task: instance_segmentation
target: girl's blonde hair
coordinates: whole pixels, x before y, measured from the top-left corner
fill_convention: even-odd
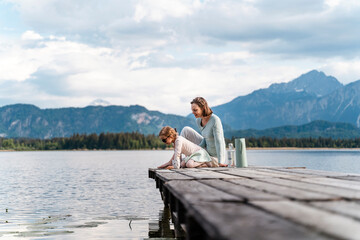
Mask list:
[[[164,137],[165,138],[169,137],[176,138],[178,134],[176,130],[176,129],[170,127],[170,126],[166,126],[164,127],[160,130],[159,135],[160,138]]]
[[[202,97],[198,97],[194,98],[191,102],[191,104],[195,104],[199,106],[202,110],[203,114],[203,118],[204,117],[210,116],[213,112],[209,106],[208,105],[207,101]]]

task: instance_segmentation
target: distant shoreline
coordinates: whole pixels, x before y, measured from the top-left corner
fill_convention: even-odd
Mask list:
[[[66,149],[60,150],[62,149],[56,150],[16,150],[12,149],[4,150],[0,150],[0,152],[24,152],[45,151],[50,151],[48,152],[55,151],[147,151],[160,150],[158,151],[165,150],[173,150],[173,148],[168,148],[164,149],[122,149],[124,150],[116,149],[74,149],[70,150]],[[248,147],[245,149],[250,151],[255,150],[360,150],[360,148],[312,148],[308,148],[288,147]]]
[[[263,147],[265,148],[257,147],[250,147],[246,149],[249,150],[360,150],[360,148],[315,148],[311,148],[305,147],[307,148],[293,147]]]

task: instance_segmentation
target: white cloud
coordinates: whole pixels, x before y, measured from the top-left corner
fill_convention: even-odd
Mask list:
[[[320,69],[330,75],[337,77],[339,81],[346,84],[357,80],[360,80],[360,58],[352,59],[353,60],[348,60],[337,58],[333,59],[329,59]]]
[[[341,1],[342,0],[325,0],[325,4],[329,6],[331,8],[333,8],[339,5]]]
[[[201,53],[198,55],[206,57],[208,61],[214,65],[219,66],[223,65],[224,66],[228,65],[232,66],[237,65],[236,62],[239,61],[245,62],[246,61],[251,61],[251,58],[255,57],[255,55],[251,53],[246,51],[241,51],[243,52],[225,52],[217,54],[205,53]]]
[[[46,32],[57,35],[67,34],[68,38],[98,45],[110,45],[117,48],[136,48],[161,49],[183,44],[224,45],[234,42],[248,45],[248,51],[288,55],[303,57],[308,56],[333,57],[343,55],[351,57],[357,56],[360,50],[357,44],[360,40],[360,34],[356,33],[360,19],[360,2],[355,0],[302,0],[298,1],[266,0],[249,1],[219,0],[204,1],[194,0],[176,0],[172,1],[160,0],[140,0],[126,1],[107,0],[100,3],[95,0],[84,1],[58,0],[8,0],[15,3],[24,20],[38,32]]]
[[[185,114],[189,112],[188,102],[195,96],[206,96],[215,105],[231,99],[239,94],[249,92],[255,85],[259,86],[259,81],[265,81],[257,74],[257,82],[252,81],[255,71],[251,75],[251,70],[242,68],[234,69],[231,64],[235,61],[251,59],[251,54],[244,52],[233,52],[209,55],[205,54],[209,67],[192,68],[186,69],[177,67],[161,68],[147,68],[134,69],[134,65],[146,64],[140,60],[152,52],[132,52],[100,47],[92,47],[88,45],[65,40],[55,36],[38,38],[42,43],[41,47],[29,47],[22,45],[14,45],[7,51],[7,55],[0,55],[0,62],[6,71],[1,71],[0,79],[2,79],[2,98],[16,102],[31,102],[43,107],[77,106],[85,106],[98,97],[120,105],[140,104],[155,110],[159,110],[172,113]],[[171,60],[174,56],[166,56]]]
[[[345,83],[359,79],[360,32],[356,31],[360,22],[360,3],[354,0],[307,0],[293,1],[271,0],[207,0],[203,1],[197,0],[136,0],[126,1],[108,0],[102,1],[86,0],[7,0],[14,4],[24,24],[31,29],[14,38],[0,38],[0,82],[2,90],[0,103],[31,102],[43,107],[84,106],[98,98],[120,105],[140,104],[155,110],[185,114],[189,112],[188,102],[195,96],[203,96],[208,99],[211,105],[217,105],[260,88],[268,87],[271,83],[289,81],[312,69],[319,69],[338,78]]]
[[[141,0],[136,4],[135,8],[134,19],[136,22],[140,22],[145,19],[149,21],[161,22],[163,20],[168,17],[178,18],[185,17],[192,14],[194,10],[200,6],[200,2],[198,1],[192,2],[194,1],[175,0],[171,1],[165,0],[159,0],[155,1],[149,0]]]
[[[43,38],[40,34],[36,33],[33,31],[27,30],[29,31],[24,32],[21,37],[21,39],[26,41],[27,40],[42,40]]]

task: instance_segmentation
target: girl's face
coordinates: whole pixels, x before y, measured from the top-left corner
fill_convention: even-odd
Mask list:
[[[194,113],[195,118],[199,118],[203,116],[203,112],[202,110],[197,104],[193,103],[192,105],[191,103],[191,108],[193,115]]]
[[[170,136],[162,138],[162,140],[165,144],[169,145],[173,142],[173,138]]]

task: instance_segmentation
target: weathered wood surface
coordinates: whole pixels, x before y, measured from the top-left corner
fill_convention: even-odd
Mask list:
[[[203,235],[207,235],[206,238],[213,239],[251,239],[262,240],[260,239],[272,240],[289,239],[294,240],[329,239],[322,236],[315,231],[310,231],[305,227],[282,218],[247,204],[242,203],[224,202],[204,202],[192,205],[189,208],[188,218],[194,218],[199,226],[194,227],[204,229],[201,236],[193,236],[192,231],[188,231],[190,235],[188,238],[195,239],[202,239]]]
[[[169,204],[172,212],[176,218],[175,226],[185,226],[187,239],[327,239],[360,239],[360,175],[310,170],[302,168],[266,167],[250,167],[248,168],[210,168],[167,170],[149,169],[149,176],[157,181],[157,185],[162,193],[165,204]]]
[[[230,194],[241,197],[243,201],[260,200],[279,200],[284,198],[282,197],[274,194],[268,193],[265,192],[260,190],[248,188],[248,187],[237,184],[215,179],[217,180],[200,180],[200,182],[222,191],[224,191]]]

